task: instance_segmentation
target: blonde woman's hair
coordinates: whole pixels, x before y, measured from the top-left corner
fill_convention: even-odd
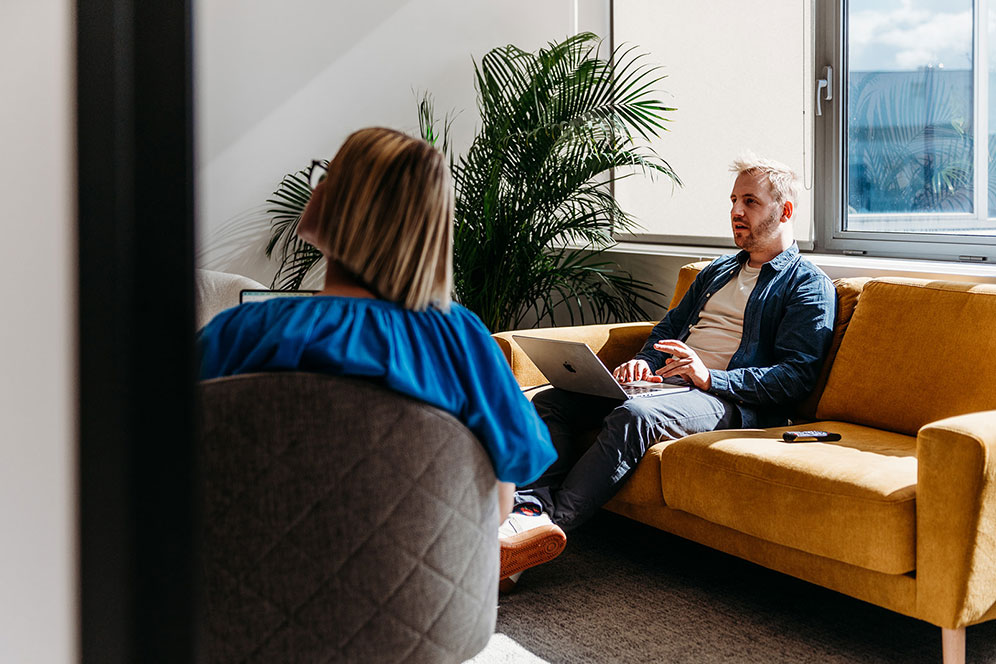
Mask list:
[[[793,170],[784,164],[773,160],[761,158],[747,152],[734,160],[729,169],[738,176],[743,174],[754,175],[760,173],[764,175],[768,181],[771,194],[777,204],[782,204],[787,200],[798,205],[799,189],[799,177]]]
[[[427,142],[390,129],[374,127],[360,130],[349,136],[329,165],[315,229],[315,244],[329,259],[337,262],[382,298],[396,302],[409,309],[423,310],[430,306],[445,311],[449,309],[452,287],[452,247],[454,203],[453,187],[444,156]]]

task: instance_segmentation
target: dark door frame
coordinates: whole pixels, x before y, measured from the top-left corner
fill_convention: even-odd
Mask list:
[[[194,418],[193,205],[191,19],[191,0],[77,0],[78,284],[80,651],[84,663],[189,662],[197,660],[196,522]]]

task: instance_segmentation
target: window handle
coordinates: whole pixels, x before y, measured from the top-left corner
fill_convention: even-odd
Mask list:
[[[831,66],[825,66],[823,70],[823,78],[817,79],[816,102],[816,116],[822,116],[821,97],[821,91],[823,94],[822,99],[830,102],[833,98],[833,71]]]

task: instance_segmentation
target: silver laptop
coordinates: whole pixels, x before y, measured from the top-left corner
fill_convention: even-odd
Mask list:
[[[553,386],[568,391],[622,400],[630,398],[687,392],[692,388],[683,379],[675,378],[663,383],[654,383],[643,381],[621,384],[616,380],[586,343],[513,335],[513,338]]]

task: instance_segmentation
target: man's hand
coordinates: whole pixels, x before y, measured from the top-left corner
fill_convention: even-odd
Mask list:
[[[666,365],[655,373],[662,379],[677,376],[683,376],[699,389],[708,390],[711,386],[711,374],[695,351],[682,342],[675,340],[660,340],[654,344],[654,349],[658,351],[668,353],[672,356],[666,360]]]
[[[654,375],[646,361],[638,359],[633,359],[619,366],[613,371],[613,375],[616,380],[621,383],[627,383],[641,380],[651,382],[662,382],[664,379]]]

